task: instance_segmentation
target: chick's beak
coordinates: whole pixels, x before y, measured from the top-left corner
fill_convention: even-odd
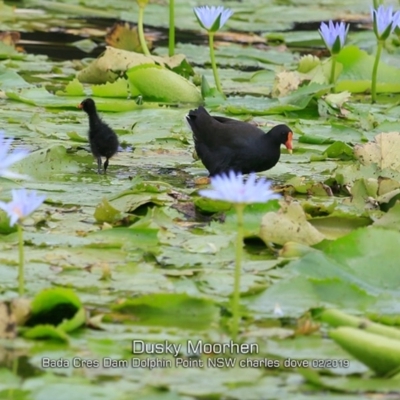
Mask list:
[[[288,133],[288,138],[286,142],[285,141],[285,145],[289,153],[292,154],[292,148],[293,150],[292,143],[293,133],[291,132]]]
[[[83,105],[81,104],[80,103],[77,107],[77,108],[82,109],[83,109]]]

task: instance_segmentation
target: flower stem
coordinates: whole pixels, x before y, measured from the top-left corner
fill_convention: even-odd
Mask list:
[[[330,80],[330,84],[335,84],[336,68],[337,59],[336,61],[336,55],[332,55],[331,58],[331,67]],[[334,87],[333,90],[334,92]]]
[[[170,57],[174,55],[175,45],[175,34],[174,13],[174,0],[169,0],[169,55]]]
[[[146,40],[145,40],[143,23],[144,15],[144,6],[139,6],[138,26],[139,41],[143,52],[146,56],[150,56],[151,55],[147,46]]]
[[[378,9],[379,5],[383,4],[382,3],[382,0],[373,0],[373,7],[374,9]]]
[[[237,230],[235,260],[234,288],[232,300],[232,312],[233,316],[232,329],[232,336],[235,341],[238,333],[239,328],[240,312],[240,287],[241,269],[243,250],[243,238],[244,234],[243,223],[243,213],[245,205],[243,204],[237,204],[235,205],[237,216]]]
[[[17,226],[18,226],[19,252],[19,263],[18,278],[19,294],[21,297],[24,293],[24,250],[23,243],[24,245],[23,238],[23,230],[21,224],[18,223]]]
[[[380,59],[384,41],[378,40],[378,45],[375,59],[373,67],[372,77],[371,90],[371,102],[374,103],[376,102],[376,93],[377,77],[377,73]]]
[[[214,32],[209,32],[209,38],[210,56],[214,78],[217,89],[222,95],[223,93],[222,86],[221,86],[218,74],[217,69],[215,58],[214,47]]]
[[[12,363],[12,373],[15,375],[13,376],[18,376],[19,357],[14,357]],[[12,399],[15,398],[14,394],[16,390],[16,388],[15,387],[10,385],[10,387],[8,391],[8,399]]]

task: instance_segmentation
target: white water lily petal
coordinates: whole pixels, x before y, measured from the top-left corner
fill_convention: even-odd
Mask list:
[[[376,25],[377,34],[378,38],[383,39],[387,39],[381,37],[390,26],[391,26],[390,30],[388,34],[392,33],[396,27],[400,24],[400,10],[393,14],[393,7],[386,7],[381,5],[376,9],[371,8],[371,12],[372,18]]]
[[[199,21],[203,28],[207,30],[211,30],[214,24],[218,17],[220,17],[219,25],[216,30],[220,29],[233,14],[234,12],[230,9],[226,9],[222,6],[203,6],[199,7],[195,7],[194,11]]]
[[[12,141],[12,139],[4,139],[4,132],[0,130],[0,176],[2,176],[11,179],[23,179],[25,176],[9,171],[8,169],[11,165],[23,159],[28,155],[28,151],[22,150],[15,150],[9,153]]]
[[[349,25],[347,25],[343,22],[337,23],[333,23],[333,21],[329,21],[328,25],[322,21],[319,31],[324,41],[327,48],[332,52],[334,45],[339,37],[340,47],[337,52],[339,52],[343,47],[345,43],[349,28]]]
[[[21,189],[17,190],[13,189],[12,192],[12,200],[8,203],[0,201],[0,208],[6,212],[10,219],[10,226],[12,226],[19,221],[23,220],[24,218],[28,216],[34,211],[42,204],[46,197],[41,195],[37,195],[35,191],[31,191],[29,192],[25,189]]]
[[[280,195],[275,193],[270,189],[271,185],[271,182],[266,181],[264,177],[256,180],[256,175],[253,173],[249,175],[247,181],[243,181],[242,173],[237,175],[231,170],[228,175],[219,175],[211,178],[211,184],[214,189],[208,189],[200,190],[199,192],[202,196],[217,200],[221,200],[233,203],[245,204],[252,203],[263,203],[273,199],[279,199]]]

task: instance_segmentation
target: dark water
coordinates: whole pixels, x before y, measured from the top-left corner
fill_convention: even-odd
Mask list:
[[[106,44],[104,38],[70,34],[60,29],[59,31],[43,32],[39,31],[27,32],[20,32],[21,36],[20,45],[24,48],[27,53],[48,55],[52,60],[63,60],[80,59],[88,57],[95,58],[103,52]],[[114,19],[93,18],[95,19],[79,19],[73,18],[71,22],[79,22],[84,26],[89,28],[104,29],[104,35],[116,22],[123,23],[125,22]],[[168,47],[168,30],[160,27],[154,28],[146,26],[145,32],[151,34],[152,38],[155,38],[154,47]],[[206,39],[203,35],[197,35],[192,31],[184,31],[176,29],[176,43],[183,43],[204,44]],[[92,52],[88,53],[81,50],[72,45],[73,42],[89,38],[99,45]]]
[[[27,32],[20,32],[21,36],[20,46],[21,44],[27,53],[48,55],[53,60],[60,60],[80,59],[88,57],[95,58],[103,52],[106,44],[104,38],[95,37],[91,37],[87,35],[77,35],[65,32],[61,27],[59,31],[43,32],[39,31]],[[84,27],[104,30],[104,36],[115,23],[125,23],[125,21],[103,18],[71,18],[71,23],[80,23]],[[207,38],[203,35],[195,32],[176,29],[176,43],[182,43],[203,44],[207,43]],[[145,32],[150,34],[155,39],[153,43],[155,47],[168,47],[168,32],[167,28],[146,26]],[[88,53],[79,49],[72,45],[72,43],[89,38],[99,45],[92,51]],[[297,31],[318,30],[320,22],[295,23],[292,30]],[[133,26],[136,24],[129,23]]]

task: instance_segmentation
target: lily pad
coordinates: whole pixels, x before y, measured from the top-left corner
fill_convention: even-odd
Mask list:
[[[355,93],[364,92],[371,89],[371,78],[375,57],[362,50],[355,46],[347,46],[337,55],[337,61],[342,64],[343,68],[335,88],[337,92],[344,91],[349,91]],[[377,92],[384,92],[391,93],[400,92],[400,69],[387,65],[384,61],[380,60],[377,77]]]
[[[190,103],[199,104],[203,101],[201,94],[197,87],[181,76],[171,71],[156,65],[143,64],[125,71],[130,83],[133,88],[142,94],[145,100],[154,101],[159,101],[169,103]]]
[[[178,71],[185,70],[184,76],[189,71],[188,66],[184,55],[178,54],[171,57],[147,56],[143,54],[107,46],[105,52],[101,55],[84,69],[77,74],[78,80],[83,83],[100,84],[104,84],[108,82],[113,82],[120,77],[124,77],[126,71],[136,66],[149,64],[156,65]]]
[[[55,179],[57,174],[74,173],[78,172],[80,168],[77,162],[73,161],[71,157],[64,146],[60,145],[53,145],[53,146],[30,153],[27,157],[22,160],[16,165],[15,170],[22,174],[28,175],[32,177],[41,178],[50,178]]]
[[[140,42],[137,27],[127,22],[118,22],[111,28],[107,34],[106,39],[107,44],[115,48],[130,51],[143,53]],[[147,38],[145,38],[148,49],[151,50],[152,48],[152,41]]]
[[[57,95],[76,96],[85,96],[84,88],[82,84],[75,78],[73,80],[69,82],[65,88],[65,91],[59,91],[56,93]]]
[[[159,326],[181,327],[188,329],[203,329],[208,328],[209,324],[218,320],[218,308],[209,300],[191,297],[186,294],[172,294],[174,293],[164,294],[160,293],[127,300],[123,303],[113,307],[114,310],[126,314],[131,314],[133,318],[132,323]]]
[[[374,141],[361,145],[355,146],[354,153],[363,165],[377,164],[382,169],[389,169],[397,171],[400,171],[400,133],[396,132],[391,132],[389,133],[382,133],[376,136],[375,137]]]
[[[249,308],[260,315],[273,316],[274,304],[279,303],[286,316],[298,316],[305,312],[309,309],[322,306],[335,307],[352,312],[356,310],[374,312],[385,315],[397,315],[398,311],[397,305],[400,298],[397,291],[400,274],[396,268],[396,255],[400,250],[396,244],[400,237],[400,232],[368,227],[358,229],[334,241],[324,241],[316,245],[321,251],[311,251],[291,262],[281,271],[289,274],[286,278],[268,288],[264,292],[245,301]],[[378,270],[375,265],[380,265]]]
[[[68,340],[67,333],[75,330],[85,323],[85,312],[79,298],[72,290],[62,288],[46,289],[35,296],[31,304],[31,315],[24,325],[33,327],[23,331],[25,337],[33,339],[39,339],[48,338],[59,339],[64,341]]]
[[[108,82],[104,84],[100,85],[92,85],[92,91],[94,96],[103,97],[115,97],[128,98],[129,95],[128,90],[129,85],[127,79],[120,78],[112,83]],[[135,97],[141,93],[138,91],[131,90],[130,95]]]
[[[263,241],[267,243],[271,242],[283,245],[287,242],[294,241],[302,244],[311,245],[318,243],[326,237],[321,233],[308,222],[303,209],[300,204],[292,203],[288,205],[284,204],[278,212],[270,212],[264,215],[262,219],[261,229],[259,234]]]

